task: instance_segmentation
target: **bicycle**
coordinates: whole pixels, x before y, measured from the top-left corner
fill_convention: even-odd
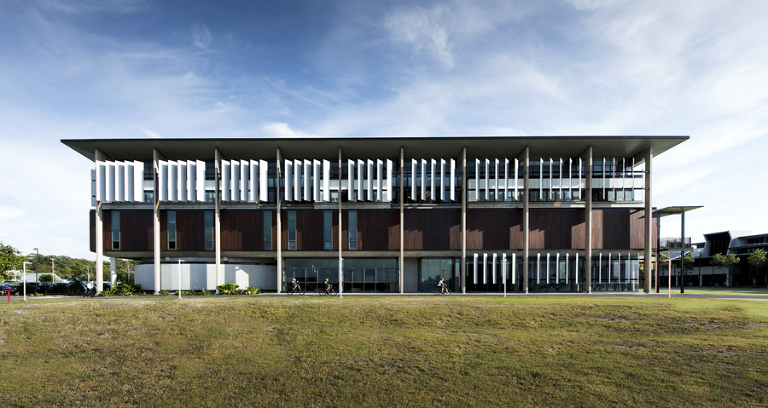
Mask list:
[[[286,292],[289,296],[295,294],[293,293],[297,293],[300,295],[305,295],[305,292],[300,285],[295,286],[297,287],[291,287],[291,289]]]
[[[320,292],[320,295],[333,295],[333,296],[337,295],[337,293],[333,287],[333,285],[330,285],[329,288],[326,289]]]
[[[440,287],[436,288],[435,292],[434,290],[434,295],[450,295],[450,291],[447,286],[444,286],[442,290],[442,292]]]

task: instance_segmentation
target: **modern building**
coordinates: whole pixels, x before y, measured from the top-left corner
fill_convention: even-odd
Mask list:
[[[760,286],[768,286],[768,276],[762,271],[751,271],[747,262],[750,255],[758,249],[768,252],[768,233],[754,234],[750,231],[741,231],[732,230],[705,234],[703,243],[697,244],[691,253],[695,261],[693,270],[686,274],[686,285],[699,286],[750,286],[756,283]],[[739,263],[729,268],[712,265],[713,258],[717,253],[725,256],[734,255],[740,259]],[[679,265],[676,271],[673,266],[672,276],[677,278],[679,274]]]
[[[150,291],[211,289],[228,282],[282,292],[294,277],[312,290],[327,278],[346,292],[430,292],[442,277],[454,291],[553,291],[586,292],[600,290],[650,291],[650,281],[641,278],[641,263],[652,258],[657,226],[652,208],[652,158],[687,140],[688,136],[620,136],[516,137],[405,137],[66,140],[62,142],[95,163],[91,173],[92,207],[90,218],[91,244],[99,266],[103,256],[138,260],[134,280]]]

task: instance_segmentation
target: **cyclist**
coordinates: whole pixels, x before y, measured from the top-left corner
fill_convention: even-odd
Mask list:
[[[328,278],[326,278],[325,281],[325,289],[326,293],[331,293],[332,289],[333,289],[331,283],[330,283]]]
[[[296,291],[300,291],[300,288],[297,280],[295,279],[297,278],[293,278],[292,283],[292,288],[294,292]]]
[[[437,285],[440,289],[440,293],[442,293],[445,291],[446,285],[443,278],[440,278],[439,283],[438,281]]]

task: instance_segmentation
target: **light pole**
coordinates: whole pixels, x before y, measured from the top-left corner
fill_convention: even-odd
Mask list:
[[[184,262],[183,260],[179,259],[178,262],[178,298],[181,299],[181,263]]]
[[[23,262],[24,279],[23,280],[23,300],[26,301],[26,264],[31,264],[31,262]]]
[[[36,252],[36,260],[35,264],[36,276],[36,286],[37,284],[38,279],[39,281],[38,268],[39,249],[34,247],[34,249]]]

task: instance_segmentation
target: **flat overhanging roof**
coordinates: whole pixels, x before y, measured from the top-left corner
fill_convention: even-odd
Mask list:
[[[169,160],[187,159],[212,160],[216,149],[227,159],[274,159],[276,149],[280,149],[282,156],[289,159],[337,159],[340,147],[344,158],[383,158],[398,159],[402,147],[407,158],[444,158],[459,157],[463,148],[467,148],[468,158],[518,157],[528,146],[531,157],[576,157],[591,146],[593,150],[593,157],[633,157],[651,147],[654,157],[689,139],[689,136],[490,136],[400,137],[361,137],[253,138],[221,139],[217,138],[147,139],[65,139],[61,142],[92,161],[97,150],[113,160],[152,160],[153,150],[157,150]]]
[[[661,217],[677,214],[679,214],[697,209],[704,206],[670,206],[662,209],[656,210],[657,214]]]

